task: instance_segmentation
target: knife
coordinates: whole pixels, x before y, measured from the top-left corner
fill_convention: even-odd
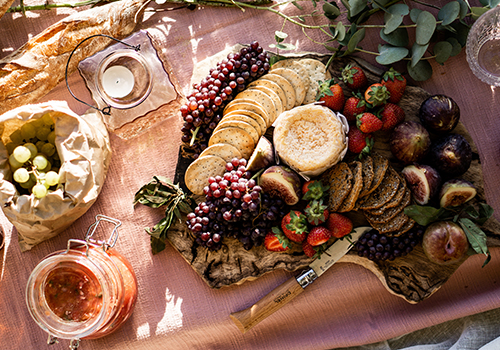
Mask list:
[[[231,313],[230,317],[240,330],[244,333],[282,307],[304,291],[303,290],[346,254],[354,245],[361,236],[372,227],[361,226],[354,229],[350,236],[337,240],[316,259],[310,264],[308,269],[304,270],[300,275],[291,278],[273,290],[252,306],[241,311]]]

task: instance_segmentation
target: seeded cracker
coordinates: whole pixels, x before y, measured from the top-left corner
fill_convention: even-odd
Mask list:
[[[232,145],[236,147],[241,153],[243,158],[248,159],[253,151],[255,144],[251,135],[247,132],[241,129],[233,127],[228,127],[220,130],[212,134],[209,141],[209,146],[218,143],[227,143]]]
[[[240,98],[239,100],[235,101],[231,101],[225,108],[223,112],[224,116],[234,111],[238,111],[242,112],[245,111],[252,112],[260,116],[264,120],[266,124],[265,129],[271,125],[270,120],[269,114],[261,104],[253,100]]]
[[[348,165],[344,162],[340,162],[335,165],[325,173],[322,177],[322,182],[329,186],[329,208],[328,208],[330,212],[336,212],[341,205],[343,201],[349,194],[351,190],[352,186],[352,180],[353,176],[351,171]]]
[[[265,120],[261,117],[255,113],[249,112],[234,111],[228,114],[227,114],[222,118],[221,122],[230,121],[243,121],[253,126],[254,129],[258,132],[259,136],[263,135],[267,131]]]
[[[296,72],[288,68],[275,68],[272,72],[267,74],[274,74],[279,75],[283,77],[289,81],[292,85],[295,92],[295,102],[294,106],[296,107],[302,105],[305,97],[306,92],[306,88],[302,80]]]
[[[287,99],[286,95],[284,91],[278,84],[273,81],[264,79],[263,78],[259,78],[259,79],[248,84],[247,88],[255,88],[260,89],[258,88],[262,87],[270,89],[277,94],[279,98],[283,108],[283,110],[287,110]],[[265,89],[264,92],[266,92]]]
[[[272,73],[268,73],[258,80],[267,80],[272,81],[276,83],[281,87],[285,94],[286,98],[285,110],[289,110],[295,106],[296,97],[296,93],[294,88],[292,84],[284,77],[280,75]]]
[[[262,105],[264,109],[267,113],[269,117],[269,122],[268,126],[272,125],[272,124],[276,119],[278,115],[278,109],[270,96],[263,92],[258,90],[247,89],[239,93],[238,93],[232,102],[237,101],[241,99],[247,100],[254,101]]]
[[[391,167],[389,167],[383,180],[381,183],[373,193],[366,197],[359,207],[359,209],[363,210],[372,209],[376,209],[382,207],[386,203],[391,200],[397,191],[400,182],[400,178],[395,170]]]
[[[209,155],[217,156],[221,158],[226,162],[230,162],[234,158],[241,158],[241,152],[235,147],[229,144],[218,143],[208,147],[204,150],[202,152],[199,157],[200,158],[204,156]]]
[[[284,110],[283,104],[279,96],[276,92],[269,88],[264,86],[255,86],[253,87],[247,87],[247,91],[257,90],[262,92],[269,96],[273,102],[274,105],[276,109],[276,115],[279,116]]]
[[[338,212],[348,212],[354,209],[356,201],[363,186],[362,166],[360,161],[352,161],[348,165],[353,175],[352,186],[351,190],[348,195],[344,200],[342,204],[338,210]]]
[[[221,120],[221,121],[214,130],[214,133],[222,129],[235,127],[243,130],[250,134],[255,145],[258,141],[261,135],[260,134],[253,126],[248,123],[243,121],[231,120]]]
[[[185,173],[185,183],[188,188],[193,194],[200,195],[204,195],[203,189],[208,183],[208,178],[212,176],[223,175],[225,170],[226,161],[220,157],[211,155],[200,157],[198,157],[194,162],[190,164]]]
[[[370,220],[367,216],[367,219],[371,226],[381,233],[384,234],[395,232],[399,231],[404,225],[408,224],[408,221],[411,220],[404,212],[401,212],[389,221],[385,223],[378,223],[370,222]]]
[[[371,187],[364,196],[368,195],[377,189],[377,188],[381,183],[389,166],[389,162],[388,159],[375,152],[374,151],[371,155],[373,162],[374,177],[372,182]]]
[[[370,156],[365,156],[361,161],[362,165],[363,179],[363,186],[361,191],[359,195],[359,197],[363,197],[368,194],[374,177],[373,160]]]
[[[411,192],[407,189],[404,196],[402,202],[401,200],[401,205],[383,210],[382,212],[378,212],[379,209],[371,210],[365,210],[364,212],[365,216],[370,216],[370,220],[377,223],[383,223],[388,221],[394,217],[401,212],[404,208],[410,204],[411,200]],[[375,214],[375,210],[377,213]]]
[[[306,67],[306,68],[310,82],[308,90],[306,91],[306,95],[303,104],[314,103],[319,90],[319,85],[318,81],[327,81],[327,74],[326,67],[321,61],[314,59],[302,59],[298,61],[298,62]]]

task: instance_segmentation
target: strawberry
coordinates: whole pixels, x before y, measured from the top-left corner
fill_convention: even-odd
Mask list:
[[[352,152],[356,154],[370,154],[374,142],[373,138],[371,134],[364,134],[358,129],[354,127],[349,129],[348,136],[348,149]]]
[[[315,200],[320,199],[325,195],[329,188],[329,186],[327,186],[323,185],[321,181],[317,180],[310,180],[306,182],[305,182],[302,187],[302,199],[307,200]]]
[[[326,222],[325,225],[332,233],[332,236],[336,238],[341,238],[349,234],[353,231],[353,224],[351,220],[347,217],[341,214],[337,213],[330,213]]]
[[[345,116],[348,121],[352,122],[356,121],[356,115],[363,113],[366,111],[366,103],[362,97],[358,94],[354,94],[353,96],[349,97],[346,101],[344,105],[343,114]]]
[[[264,244],[265,248],[269,251],[276,252],[281,252],[285,251],[289,249],[289,241],[287,237],[277,227],[273,227],[271,231],[267,233],[264,240]]]
[[[342,70],[340,79],[352,90],[358,90],[364,88],[368,83],[367,77],[361,68],[349,64]]]
[[[313,258],[317,258],[320,254],[326,250],[327,246],[326,244],[319,245],[319,246],[312,247],[306,240],[302,242],[302,247],[303,251],[308,257]]]
[[[385,86],[390,93],[390,97],[387,101],[395,104],[399,102],[404,94],[407,82],[404,76],[400,73],[395,70],[391,67],[388,71],[385,72],[380,83]]]
[[[380,110],[379,114],[381,118],[383,125],[381,130],[393,130],[394,128],[405,120],[405,113],[403,109],[399,106],[392,103],[388,103]]]
[[[282,218],[281,224],[281,228],[286,236],[293,242],[301,243],[306,237],[308,230],[307,221],[307,217],[301,212],[296,210],[292,210]]]
[[[316,226],[312,228],[307,237],[307,241],[310,245],[314,247],[319,246],[327,242],[332,236],[332,232],[325,227],[321,226]]]
[[[362,114],[361,114],[356,117],[357,121],[356,124],[359,130],[364,133],[370,133],[375,132],[381,129],[383,125],[383,124],[382,120],[372,113],[366,112]]]
[[[379,83],[375,83],[375,84],[370,85],[367,89],[364,94],[365,101],[371,105],[373,107],[385,104],[389,98],[390,97],[390,93],[387,89],[386,87]]]
[[[329,212],[327,206],[323,204],[323,200],[313,200],[308,203],[304,211],[307,217],[308,222],[313,225],[319,225],[323,223],[327,220]]]
[[[334,79],[331,79],[324,82],[319,81],[319,90],[315,100],[322,101],[324,106],[328,107],[334,111],[340,111],[343,109],[345,98],[342,87],[334,82]]]

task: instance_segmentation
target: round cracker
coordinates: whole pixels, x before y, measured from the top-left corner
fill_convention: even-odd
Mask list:
[[[200,158],[204,156],[210,155],[217,156],[223,159],[227,162],[230,162],[234,158],[241,158],[241,152],[235,147],[233,145],[221,143],[217,143],[210,146],[203,150],[199,157]]]
[[[278,84],[284,92],[286,97],[286,110],[293,108],[295,106],[296,94],[295,90],[292,84],[284,77],[280,75],[272,73],[269,73],[260,78],[260,80],[269,80],[274,82]]]
[[[263,92],[269,96],[272,100],[276,109],[276,116],[279,116],[284,110],[284,106],[278,94],[271,89],[267,87],[263,86],[257,86],[253,87],[247,87],[247,91],[257,90]]]
[[[243,158],[248,159],[252,153],[255,146],[252,136],[244,130],[234,127],[227,127],[214,132],[210,138],[209,143],[209,147],[213,144],[220,143],[227,143],[232,145],[236,147],[241,153]]]
[[[224,128],[233,127],[239,128],[249,133],[252,138],[254,142],[256,145],[260,137],[260,133],[249,123],[245,121],[233,120],[221,120],[213,132],[215,133],[217,131]]]
[[[276,106],[273,100],[269,95],[264,92],[260,90],[251,89],[247,89],[237,94],[233,101],[236,101],[240,99],[251,100],[261,104],[264,108],[267,113],[268,113],[269,119],[270,124],[268,126],[272,125],[272,124],[277,117],[278,108]]]
[[[200,195],[204,194],[203,188],[208,185],[208,178],[212,176],[223,175],[225,171],[227,162],[222,157],[211,155],[207,155],[202,157],[198,157],[195,161],[190,164],[185,173],[185,183],[187,187],[193,194]]]
[[[265,134],[267,130],[265,120],[257,114],[249,111],[244,112],[236,111],[231,112],[226,115],[225,114],[221,121],[228,120],[237,120],[246,122],[252,125],[257,131],[261,135]]]
[[[287,108],[287,97],[283,89],[275,82],[264,78],[260,78],[260,79],[254,81],[249,84],[248,84],[247,88],[255,88],[264,87],[270,89],[276,93],[278,95],[283,107],[283,111],[288,109]]]
[[[302,81],[306,90],[306,92],[309,88],[310,81],[308,72],[306,66],[300,63],[299,62],[300,59],[287,59],[276,62],[272,65],[270,72],[273,72],[274,69],[281,68],[288,68],[296,72],[299,76],[299,77]]]
[[[296,95],[295,100],[295,107],[301,105],[305,97],[306,91],[305,85],[302,80],[296,72],[288,68],[277,68],[272,71],[273,75],[274,74],[280,75],[291,83],[294,89]]]
[[[253,100],[240,98],[239,100],[235,101],[231,101],[225,108],[223,112],[223,116],[237,110],[244,111],[250,111],[258,114],[265,120],[266,124],[266,128],[271,125],[270,120],[269,114],[261,104]]]
[[[298,61],[299,63],[304,65],[308,71],[308,75],[310,82],[309,88],[306,92],[306,95],[303,104],[307,104],[315,102],[319,89],[319,81],[323,82],[327,80],[327,71],[324,63],[316,59],[305,58]]]

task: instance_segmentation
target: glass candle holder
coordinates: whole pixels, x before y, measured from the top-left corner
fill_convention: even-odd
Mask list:
[[[98,215],[96,223],[92,227],[92,234],[88,233],[85,241],[79,240],[69,240],[67,250],[54,252],[43,259],[33,270],[28,281],[26,291],[26,300],[29,311],[32,317],[41,328],[48,333],[52,340],[56,338],[71,339],[71,348],[76,349],[81,339],[99,338],[109,334],[115,330],[129,318],[134,308],[137,297],[137,280],[130,263],[112,247],[116,241],[115,229],[109,242],[92,242],[90,238],[95,230],[96,225],[103,220],[109,221],[107,217]]]
[[[467,61],[474,75],[487,84],[495,86],[500,86],[500,7],[498,6],[482,14],[473,25],[467,37],[466,50]]]

